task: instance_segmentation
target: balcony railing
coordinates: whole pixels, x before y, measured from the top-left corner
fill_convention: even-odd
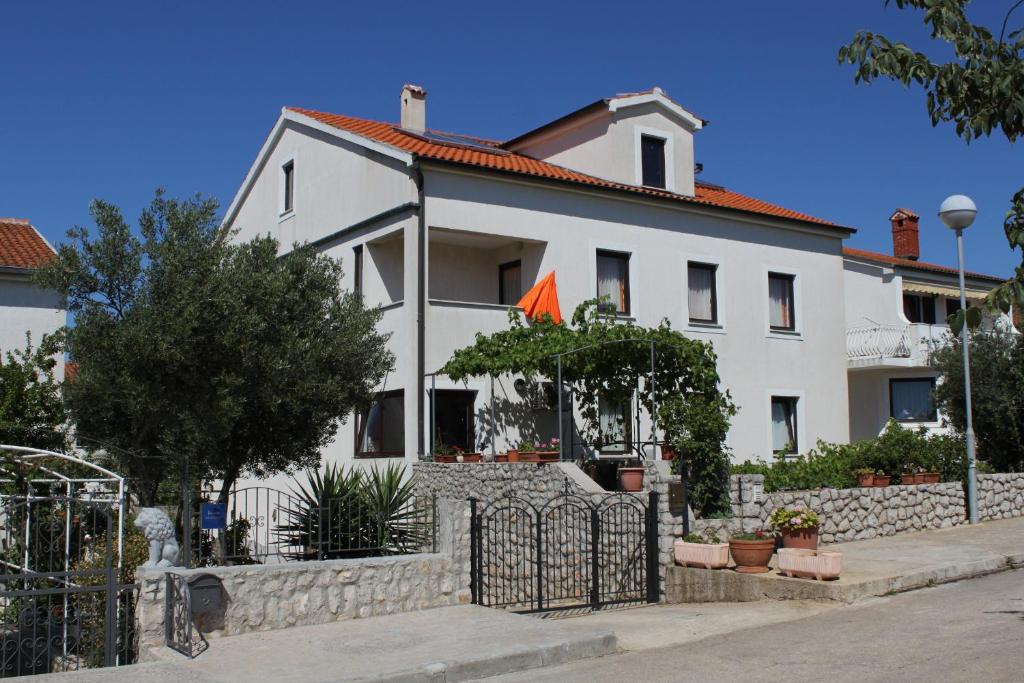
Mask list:
[[[949,328],[944,325],[933,325],[921,323],[904,325],[893,325],[871,324],[849,329],[846,336],[848,360],[860,362],[872,360],[905,359],[912,364],[927,364],[931,353],[949,338]]]

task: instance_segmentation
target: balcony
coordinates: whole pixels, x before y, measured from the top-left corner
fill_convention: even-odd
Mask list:
[[[847,330],[846,338],[848,365],[849,369],[865,369],[915,367],[929,367],[932,352],[948,341],[950,333],[948,326],[917,323],[898,325],[884,325],[870,322]]]

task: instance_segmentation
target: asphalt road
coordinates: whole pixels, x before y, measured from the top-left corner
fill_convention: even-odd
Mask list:
[[[595,658],[561,666],[485,679],[489,682],[554,681],[559,683],[607,681],[727,681],[731,683],[757,681],[897,681],[904,683],[919,681],[1024,681],[1024,571],[1011,571],[977,579],[876,599],[794,621],[740,630],[681,645]]]

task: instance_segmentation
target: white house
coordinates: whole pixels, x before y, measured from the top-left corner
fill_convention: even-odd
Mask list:
[[[891,255],[850,248],[844,249],[845,304],[848,327],[846,344],[849,367],[850,438],[856,440],[877,436],[891,417],[908,426],[922,425],[933,431],[943,429],[943,417],[933,404],[932,393],[939,374],[931,367],[931,353],[937,346],[949,342],[950,329],[945,323],[947,317],[960,309],[958,269],[919,261],[919,216],[911,210],[899,207],[890,217],[894,249]],[[979,301],[992,287],[1006,279],[977,273],[966,273],[965,286],[969,301]],[[934,230],[953,244],[952,235],[944,227],[936,226]]]
[[[31,277],[33,269],[56,257],[54,249],[31,224],[28,220],[12,218],[0,218],[0,363],[5,360],[7,352],[26,349],[26,333],[30,333],[33,347],[38,345],[44,334],[51,334],[65,324],[66,314],[62,300],[56,292],[44,289],[34,284]],[[58,378],[63,377],[63,362],[61,358],[56,371]]]
[[[479,332],[488,333],[507,327],[508,310],[538,279],[555,272],[563,315],[598,294],[611,296],[617,316],[654,326],[664,318],[693,337],[711,341],[719,355],[721,379],[740,409],[728,439],[737,459],[769,456],[788,447],[803,451],[817,440],[846,441],[849,435],[845,311],[835,304],[844,288],[843,240],[854,230],[698,180],[694,154],[695,137],[707,123],[657,89],[602,99],[504,143],[426,128],[426,92],[410,85],[402,90],[400,124],[285,107],[226,213],[225,223],[238,230],[240,240],[270,232],[288,250],[295,242],[309,242],[345,263],[345,286],[360,291],[368,304],[383,308],[382,330],[389,332],[397,367],[380,388],[380,402],[343,426],[325,455],[329,461],[390,457],[411,460],[430,454],[432,420],[436,440],[486,452],[514,447],[521,432],[544,438],[556,435],[558,422],[550,400],[523,399],[524,385],[504,376],[493,383],[494,400],[501,406],[493,435],[488,409],[493,385],[484,378],[462,385],[432,374]],[[603,453],[620,456],[636,446],[622,444]],[[641,414],[638,438],[649,439],[649,427]]]

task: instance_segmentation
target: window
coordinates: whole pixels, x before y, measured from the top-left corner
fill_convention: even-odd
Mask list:
[[[476,452],[476,443],[474,425],[474,411],[476,392],[463,390],[436,390],[436,405],[431,405],[431,412],[434,423],[434,437],[431,444],[434,450],[441,445],[458,448],[466,452]],[[435,401],[432,393],[431,402]]]
[[[354,293],[362,295],[363,291],[363,245],[358,245],[353,248],[353,259],[354,263],[353,270],[354,279],[353,289]]]
[[[521,261],[518,260],[499,265],[499,304],[509,306],[515,306],[522,297],[521,274]]]
[[[360,414],[357,423],[357,455],[366,457],[405,456],[404,427],[404,391],[398,390],[381,394],[378,400]]]
[[[600,453],[627,453],[630,449],[630,413],[628,403],[615,403],[599,397],[598,403],[599,421],[599,427],[601,438]]]
[[[937,422],[937,412],[932,399],[935,383],[934,378],[920,378],[918,379],[890,379],[890,413],[892,418],[902,422]]]
[[[718,320],[716,276],[717,265],[701,263],[688,262],[688,311],[690,323],[717,324]]]
[[[774,454],[795,454],[799,450],[797,426],[797,409],[798,397],[782,397],[772,396],[771,401],[772,441],[772,449]]]
[[[918,323],[935,324],[936,320],[935,315],[935,297],[910,294],[903,294],[904,314],[911,323]]]
[[[282,166],[283,180],[283,195],[282,214],[293,210],[294,206],[294,161],[288,161]]]
[[[642,185],[657,188],[666,188],[665,139],[650,135],[641,135],[640,145],[641,149]]]
[[[959,300],[950,298],[946,298],[946,317],[947,319],[951,316],[957,313],[961,308]]]
[[[795,315],[794,276],[789,274],[769,273],[768,277],[769,283],[770,329],[780,331],[795,331]]]
[[[608,298],[600,304],[601,312],[630,315],[629,271],[629,254],[605,251],[597,251],[597,293],[599,298]]]

